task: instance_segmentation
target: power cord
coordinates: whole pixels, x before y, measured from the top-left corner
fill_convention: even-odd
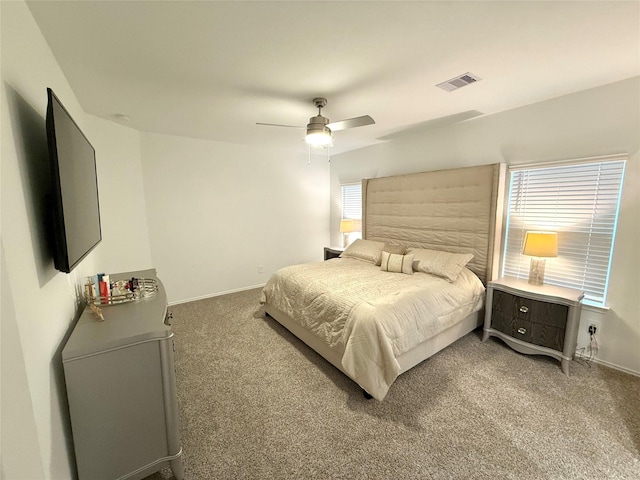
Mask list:
[[[590,335],[590,346],[589,344],[590,351],[590,355],[589,359],[590,361],[597,355],[599,347],[595,332],[591,334]]]
[[[588,345],[579,349],[578,348],[580,358],[586,365],[590,367],[593,360],[598,353],[599,345],[596,337],[595,328],[590,327],[590,339]],[[588,349],[590,353],[587,355],[585,351]],[[578,360],[578,358],[575,359]]]

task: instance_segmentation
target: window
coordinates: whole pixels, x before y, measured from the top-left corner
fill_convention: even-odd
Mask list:
[[[503,275],[528,279],[530,258],[521,254],[525,233],[531,230],[554,231],[558,233],[558,256],[546,262],[545,283],[579,289],[585,291],[585,302],[593,305],[604,306],[617,222],[620,198],[626,158],[617,156],[569,163],[510,168],[511,179],[503,269]]]
[[[360,183],[353,183],[351,184],[345,184],[341,185],[342,195],[342,219],[361,219],[362,215],[362,187]]]
[[[354,220],[359,220],[356,223],[358,229],[361,229],[362,209],[362,187],[361,183],[341,184],[342,200],[342,215],[341,219]],[[351,241],[362,237],[361,231],[355,231],[352,233],[348,233],[349,239]]]

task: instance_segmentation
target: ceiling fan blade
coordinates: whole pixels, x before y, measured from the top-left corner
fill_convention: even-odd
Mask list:
[[[256,122],[256,125],[273,126],[280,127],[295,128],[302,129],[306,127],[289,125],[278,124],[268,123]]]
[[[331,130],[333,132],[346,129],[351,128],[375,124],[374,119],[368,115],[353,118],[330,123],[327,125]]]

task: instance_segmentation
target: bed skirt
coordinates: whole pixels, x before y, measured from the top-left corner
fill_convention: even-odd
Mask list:
[[[396,359],[400,366],[400,375],[479,327],[483,324],[484,309],[472,313],[459,322],[410,350],[402,354]],[[273,318],[308,346],[337,368],[356,383],[359,383],[342,368],[342,352],[331,348],[314,334],[300,325],[280,310],[267,303],[264,306],[266,314]]]

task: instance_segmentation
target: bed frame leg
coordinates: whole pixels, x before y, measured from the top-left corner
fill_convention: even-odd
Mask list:
[[[373,398],[366,390],[362,389],[363,395],[365,399],[370,400]]]

